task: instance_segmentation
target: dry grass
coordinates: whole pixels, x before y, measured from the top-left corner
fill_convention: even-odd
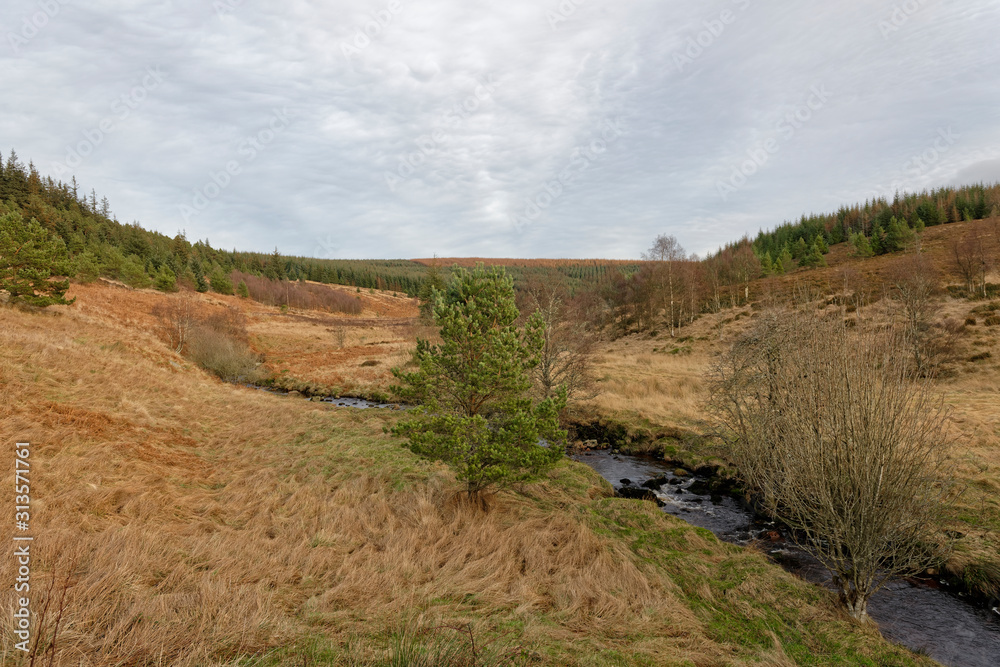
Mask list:
[[[8,453],[14,440],[32,442],[32,608],[44,604],[48,583],[68,574],[71,579],[54,662],[61,665],[223,665],[245,656],[270,656],[268,664],[302,664],[306,658],[288,648],[310,639],[322,643],[333,665],[375,659],[384,632],[413,618],[478,623],[484,633],[516,631],[518,641],[537,650],[542,664],[770,664],[786,660],[780,643],[761,646],[724,637],[713,625],[720,593],[709,584],[675,579],[685,572],[711,578],[735,558],[782,582],[772,607],[785,610],[778,623],[799,628],[799,609],[809,608],[813,635],[828,627],[856,655],[903,656],[874,637],[854,637],[825,600],[753,554],[724,546],[639,502],[601,499],[608,487],[580,464],[562,464],[545,483],[496,497],[492,513],[483,515],[452,500],[456,480],[441,466],[418,459],[382,432],[392,413],[334,408],[222,384],[174,354],[157,335],[148,309],[165,295],[84,285],[77,304],[34,315],[0,308],[0,426]],[[688,557],[683,568],[645,555],[646,545],[669,534]],[[250,310],[251,339],[279,338],[278,314]],[[321,325],[302,313],[288,321],[287,351]],[[13,581],[13,558],[0,558],[0,581]],[[731,593],[734,604],[754,606],[753,591]],[[236,297],[197,297],[208,303],[236,304]],[[362,326],[344,343],[365,346]],[[801,648],[803,640],[793,633],[780,641]],[[630,534],[647,536],[635,542],[619,531],[631,521]],[[7,467],[3,484],[13,485],[12,465]],[[8,589],[2,605],[10,611],[13,592]]]

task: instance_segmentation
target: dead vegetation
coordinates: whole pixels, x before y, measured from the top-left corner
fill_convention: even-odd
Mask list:
[[[639,664],[772,664],[776,656],[836,645],[837,658],[926,662],[871,635],[854,633],[833,611],[828,599],[751,553],[720,544],[640,503],[607,498],[608,488],[582,465],[564,463],[543,483],[502,495],[486,518],[453,501],[455,481],[448,471],[410,455],[382,432],[392,413],[333,408],[220,383],[182,360],[156,329],[150,301],[169,297],[96,285],[81,288],[78,304],[38,315],[0,309],[0,381],[6,399],[0,407],[0,429],[11,438],[34,443],[32,528],[38,536],[31,584],[48,593],[32,600],[36,613],[50,599],[38,659],[57,665],[90,665],[385,664],[387,633],[413,619],[430,626],[475,624],[484,643],[503,636],[533,652],[532,664],[586,665]],[[733,569],[767,579],[768,596],[751,589],[722,592]],[[280,316],[248,311],[250,340],[261,340],[255,327]],[[0,579],[12,581],[14,560],[0,558]],[[237,298],[192,297],[218,308]],[[722,628],[743,628],[752,641],[735,639]],[[74,567],[58,554],[65,545],[78,559]]]

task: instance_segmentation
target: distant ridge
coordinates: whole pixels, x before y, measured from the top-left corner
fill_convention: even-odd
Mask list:
[[[609,265],[632,265],[642,262],[637,259],[600,259],[596,258],[588,259],[538,258],[534,259],[516,258],[492,258],[470,257],[459,258],[451,257],[439,257],[437,258],[426,258],[412,259],[413,262],[428,266],[436,263],[441,266],[448,267],[456,264],[461,267],[472,267],[481,262],[486,265],[537,267],[577,266],[582,265],[588,266]]]

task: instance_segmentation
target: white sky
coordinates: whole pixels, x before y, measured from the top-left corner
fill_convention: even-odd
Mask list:
[[[690,252],[702,253],[762,227],[895,191],[1000,178],[1000,3],[996,0],[846,0],[796,3],[759,0],[503,0],[357,0],[265,2],[261,0],[3,0],[0,17],[0,149],[33,161],[41,173],[78,181],[108,198],[117,217],[172,235],[181,230],[218,247],[347,258],[404,258],[433,256],[638,257],[658,234],[674,234]]]

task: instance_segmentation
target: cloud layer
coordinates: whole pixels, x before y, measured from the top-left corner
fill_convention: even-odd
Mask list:
[[[276,5],[256,0],[93,2],[74,0],[8,0],[0,11],[0,147],[34,160],[40,171],[107,194],[117,215],[171,235],[181,229],[216,246],[331,257],[515,256],[528,257],[636,257],[660,233],[675,234],[687,249],[698,253],[805,213],[905,190],[1000,178],[1000,15],[996,0],[845,1],[819,4],[755,0],[601,1],[290,0]]]

